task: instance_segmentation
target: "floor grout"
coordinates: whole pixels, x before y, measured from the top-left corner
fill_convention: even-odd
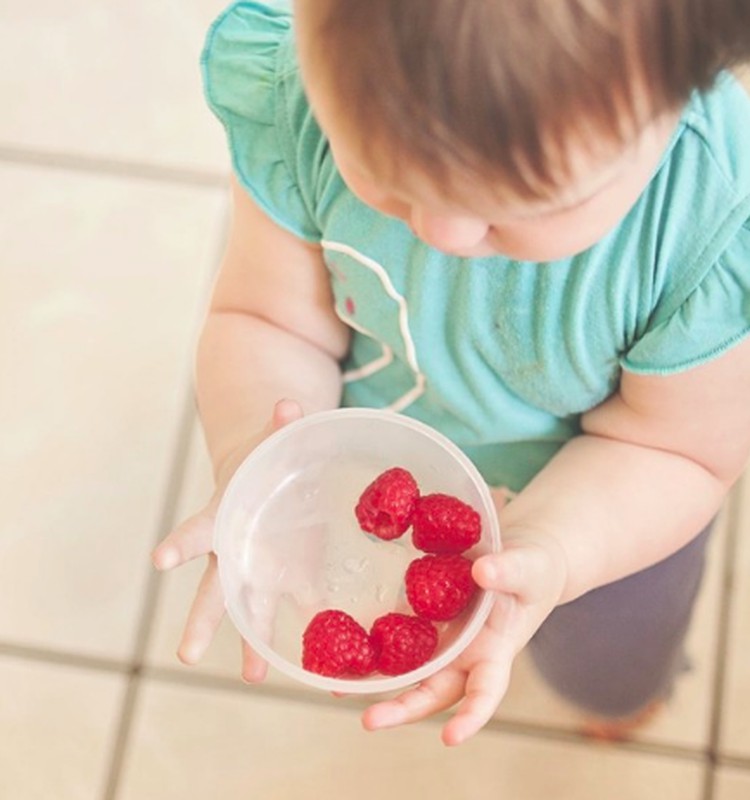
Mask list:
[[[302,705],[315,706],[357,714],[366,707],[367,701],[353,697],[346,698],[348,705],[342,705],[341,700],[332,698],[327,695],[298,690],[281,686],[258,685],[250,689],[237,678],[188,671],[167,667],[144,667],[140,675],[144,679],[173,686],[183,686],[246,696],[250,690],[265,698],[273,698]],[[493,719],[485,726],[485,730],[590,747],[605,747],[625,752],[633,752],[701,763],[707,759],[707,753],[703,748],[660,742],[637,741],[608,743],[593,742],[582,734],[567,728],[518,721]],[[449,715],[449,711],[424,722],[440,726]],[[734,759],[738,764],[742,760]],[[747,765],[750,769],[750,758]]]
[[[107,673],[130,673],[131,667],[127,661],[72,652],[14,642],[2,641],[0,645],[0,658],[11,658],[45,664],[63,666],[67,666],[78,669],[85,669]]]
[[[197,672],[189,672],[170,667],[144,667],[141,678],[172,686],[183,686],[246,696],[248,691],[253,691],[265,698],[274,698],[303,705],[311,705],[351,713],[362,711],[368,703],[355,697],[347,698],[348,706],[327,696],[280,686],[256,686],[250,689],[237,678]],[[638,753],[686,761],[706,763],[709,759],[704,748],[661,742],[636,741],[604,743],[594,742],[574,730],[533,723],[493,719],[484,727],[488,731],[589,747],[604,747],[622,752]],[[750,759],[733,758],[733,764],[750,770]],[[445,713],[425,722],[440,726],[449,714]]]
[[[250,690],[239,679],[206,673],[183,671],[179,668],[142,666],[115,660],[4,642],[0,644],[0,657],[4,657],[102,672],[129,675],[130,682],[121,711],[121,721],[111,759],[104,798],[114,800],[136,703],[138,690],[143,679],[172,686],[183,686],[239,694],[255,691],[261,696],[304,705],[313,705],[355,714],[366,705],[351,698],[348,707],[329,697],[284,687],[258,686]],[[745,756],[661,742],[627,742],[599,745],[568,729],[509,720],[492,720],[486,730],[554,742],[560,742],[590,747],[605,747],[622,752],[632,752],[685,761],[703,761],[706,766],[706,780],[703,797],[714,790],[713,780],[716,769],[725,767],[750,772],[750,756]],[[427,722],[440,725],[439,718]]]
[[[750,771],[750,756],[745,756],[726,754],[722,754],[717,761],[717,767],[725,767]]]
[[[121,159],[81,155],[67,152],[38,150],[0,144],[0,162],[17,166],[35,167],[70,171],[85,174],[105,175],[113,177],[146,180],[162,183],[185,185],[197,188],[225,188],[228,184],[229,168],[225,171],[205,169],[195,169]]]
[[[111,753],[102,800],[115,800],[125,759],[140,686],[140,679],[152,628],[161,586],[161,575],[151,567],[147,580],[132,657],[128,683],[122,704],[119,721]],[[175,440],[159,518],[156,527],[153,545],[157,544],[176,522],[176,514],[186,475],[196,415],[193,382],[193,356],[191,352],[184,380],[185,391],[183,404],[175,434]],[[229,212],[227,211],[203,292],[204,297],[213,281],[215,269],[224,250],[229,223]]]
[[[129,698],[123,702],[122,716],[128,711],[127,729],[121,721],[120,767],[135,700],[135,684],[140,684],[144,679],[164,684],[246,695],[251,690],[262,696],[305,705],[312,705],[352,712],[361,711],[366,705],[366,701],[348,697],[349,707],[343,707],[340,701],[327,696],[297,689],[270,685],[259,685],[250,689],[237,678],[202,672],[197,672],[178,667],[151,666],[143,664],[142,657],[132,663],[6,643],[0,643],[0,656],[105,672],[126,674],[130,677]],[[708,766],[727,766],[750,771],[750,757],[730,754],[715,754],[698,747],[650,741],[633,741],[606,745],[619,750],[693,761],[706,759]],[[491,720],[486,727],[490,731],[503,732],[551,741],[598,746],[580,734],[567,728],[509,720]],[[115,794],[106,794],[105,799],[114,798]],[[438,718],[432,723],[440,724]],[[153,599],[158,595],[158,586]]]
[[[736,486],[727,503],[727,532],[721,586],[721,595],[717,617],[717,634],[714,655],[715,668],[711,696],[711,713],[708,738],[708,761],[704,779],[702,800],[714,800],[716,788],[716,767],[722,760],[720,752],[720,743],[726,676],[726,666],[729,653],[729,640],[733,595],[735,583],[735,565],[738,542],[738,535],[742,514],[741,489],[744,477]]]
[[[102,800],[115,800],[137,701],[141,669],[153,621],[153,615],[159,592],[160,575],[152,567],[147,578],[139,625],[134,646],[132,660],[128,672],[129,676],[110,756],[105,785]],[[154,544],[163,536],[173,522],[180,491],[183,482],[195,414],[192,389],[188,386],[180,419],[177,428],[177,436],[161,512],[157,526]]]
[[[138,691],[143,680],[174,686],[181,686],[246,695],[248,691],[255,691],[261,696],[308,706],[312,705],[354,714],[362,710],[367,703],[350,697],[348,707],[328,696],[284,687],[263,685],[250,689],[237,678],[184,670],[178,667],[148,666],[138,662],[132,663],[4,642],[0,644],[0,656],[42,663],[67,666],[101,672],[127,674],[130,680],[121,711],[121,719],[110,763],[104,800],[114,800],[136,703]],[[700,761],[706,763],[706,772],[712,777],[717,768],[728,767],[750,772],[750,756],[716,752],[712,749],[658,742],[638,741],[601,744],[592,742],[580,734],[569,729],[510,720],[493,720],[486,726],[486,730],[555,742],[562,742],[590,747],[600,747],[623,752],[632,752],[693,762]],[[440,718],[425,721],[429,724],[440,725]],[[154,602],[159,591],[154,593]]]

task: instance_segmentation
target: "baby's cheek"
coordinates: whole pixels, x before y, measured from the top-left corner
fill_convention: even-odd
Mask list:
[[[407,218],[409,214],[409,206],[374,187],[342,173],[342,176],[349,190],[362,202],[369,207],[387,216],[403,219]]]

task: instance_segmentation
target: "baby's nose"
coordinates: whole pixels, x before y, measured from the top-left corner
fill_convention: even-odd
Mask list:
[[[447,253],[461,254],[462,251],[471,250],[481,243],[488,233],[488,224],[480,219],[471,217],[439,215],[427,212],[417,207],[412,207],[409,221],[412,229],[416,236],[429,245]]]

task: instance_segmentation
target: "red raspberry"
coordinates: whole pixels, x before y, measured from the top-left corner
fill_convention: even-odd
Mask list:
[[[346,674],[364,676],[374,669],[375,652],[367,631],[349,615],[339,610],[326,610],[316,614],[309,623],[303,635],[303,654],[302,659],[303,669],[329,677],[339,677]]]
[[[413,519],[413,532],[412,539],[415,547],[425,552],[436,554],[455,554],[463,552],[477,543],[481,534],[481,518],[477,511],[455,497],[439,493],[420,497],[417,501]]]
[[[356,506],[355,513],[360,526],[363,530],[385,540],[392,540],[402,535],[411,524],[415,505],[419,492],[416,481],[408,471],[399,467],[394,467],[381,474],[365,489]]]
[[[370,632],[371,640],[376,652],[376,668],[385,675],[398,675],[412,671],[429,660],[437,647],[438,635],[436,628],[429,621],[412,616],[393,612],[378,618],[374,623]]]
[[[472,561],[460,555],[428,555],[411,562],[406,572],[405,578],[407,599],[415,613],[421,618],[436,621],[445,621],[455,618],[465,609],[475,594],[478,588],[471,575]]]

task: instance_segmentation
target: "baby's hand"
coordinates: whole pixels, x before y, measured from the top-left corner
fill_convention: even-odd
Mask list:
[[[420,720],[445,710],[462,700],[456,712],[442,730],[442,740],[448,746],[459,745],[478,732],[491,718],[506,692],[513,660],[559,602],[567,580],[567,564],[561,547],[552,537],[515,535],[508,529],[501,553],[476,559],[472,574],[480,587],[497,592],[496,601],[482,630],[459,658],[431,677],[394,699],[375,704],[364,711],[363,726],[369,730],[398,726]]]
[[[183,663],[193,665],[201,659],[211,642],[225,613],[224,598],[219,580],[216,554],[212,550],[215,518],[222,495],[234,471],[250,451],[266,437],[283,426],[302,417],[302,410],[295,401],[283,400],[275,405],[271,421],[258,441],[246,445],[234,454],[219,477],[216,489],[211,499],[203,509],[183,522],[168,534],[152,553],[152,561],[158,570],[168,570],[181,565],[199,556],[208,555],[208,562],[189,613],[177,653]],[[242,675],[247,682],[260,682],[266,677],[267,665],[243,640]]]

